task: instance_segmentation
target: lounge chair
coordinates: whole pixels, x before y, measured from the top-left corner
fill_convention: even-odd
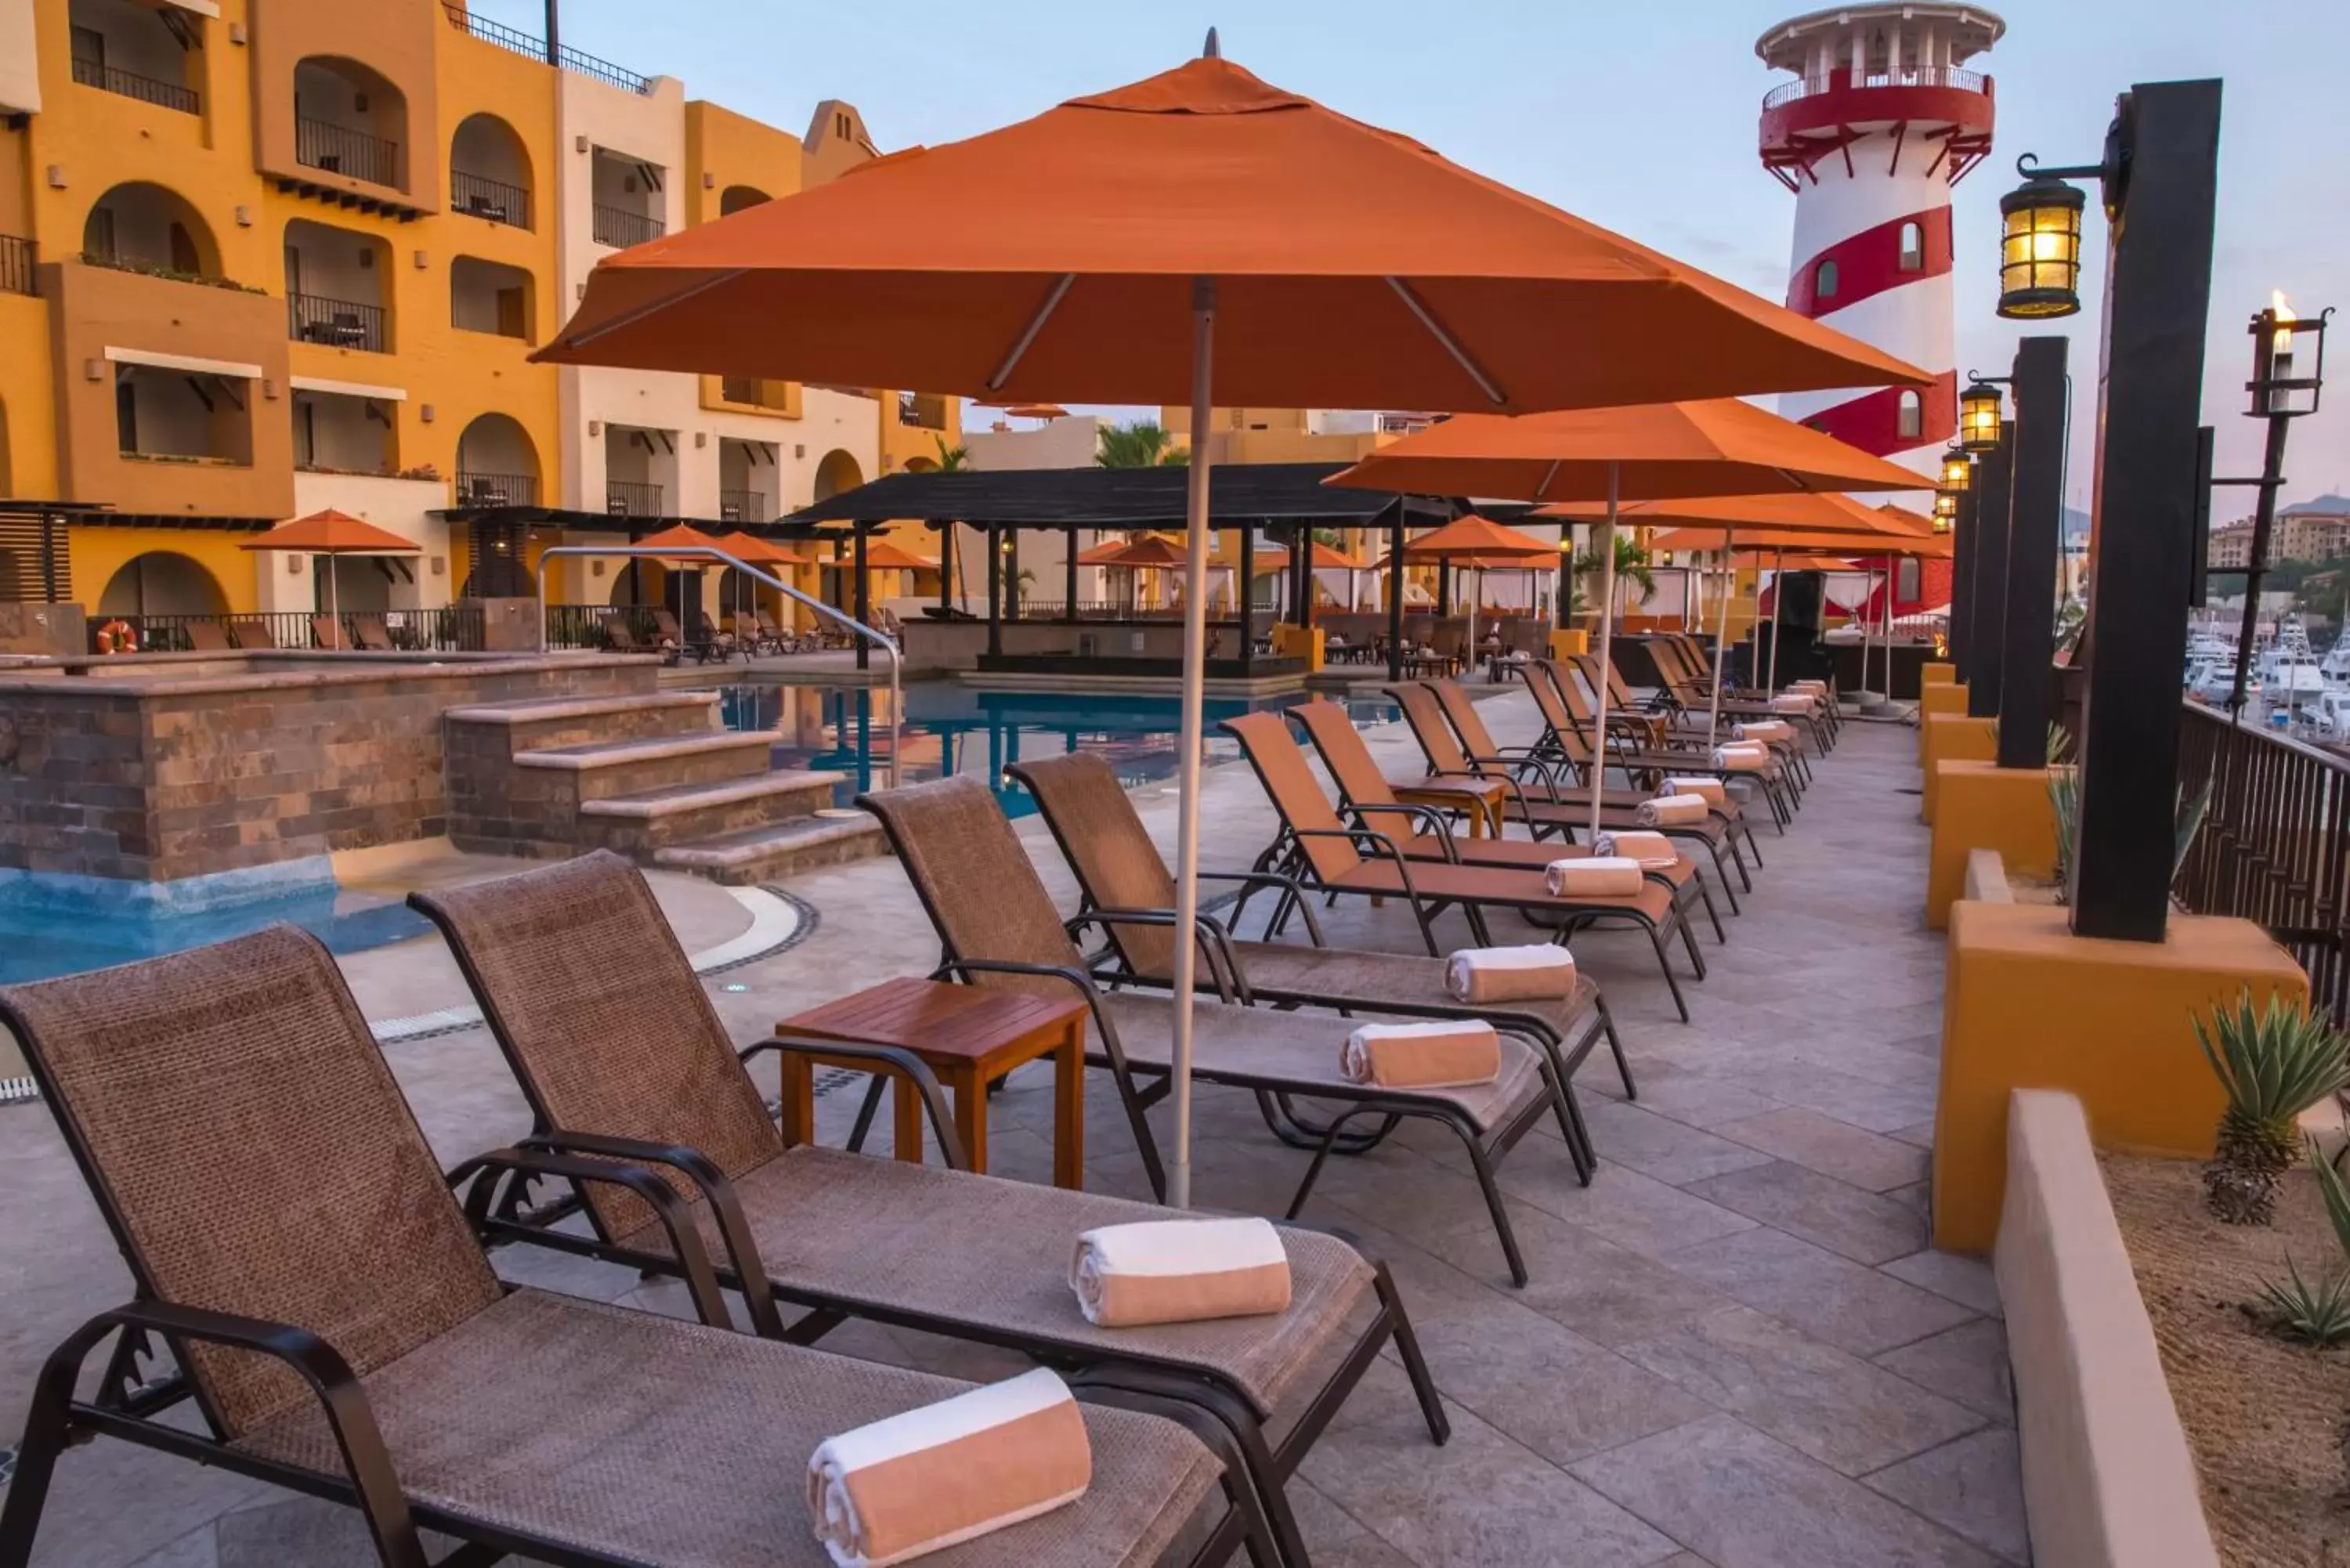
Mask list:
[[[190,650],[201,652],[225,652],[233,650],[236,645],[231,641],[226,628],[221,622],[205,619],[192,619],[182,623],[181,629]]]
[[[1384,778],[1344,710],[1324,699],[1284,709],[1284,715],[1305,730],[1339,789],[1341,808],[1356,817],[1357,825],[1385,832],[1409,859],[1542,872],[1557,860],[1593,854],[1592,846],[1575,843],[1575,834],[1590,822],[1543,821],[1538,828],[1531,808],[1537,799],[1563,805],[1546,775],[1534,782],[1539,796],[1530,796],[1515,780],[1502,774],[1523,814],[1519,819],[1540,839],[1544,831],[1563,834],[1558,843],[1456,835],[1444,814],[1400,801]],[[1647,877],[1669,888],[1686,919],[1692,901],[1701,901],[1719,940],[1726,940],[1709,890],[1693,860],[1677,850],[1674,865],[1645,870]],[[1412,690],[1405,714],[1416,735],[1427,725],[1441,732],[1447,723],[1443,713],[1429,711],[1431,699],[1450,712],[1447,691],[1456,694],[1464,708],[1471,700],[1449,680]],[[1491,742],[1474,713],[1470,718],[1482,742]],[[1484,782],[1491,776],[1471,766],[1472,782]]]
[[[1704,667],[1689,665],[1669,642],[1659,642],[1652,647],[1652,659],[1668,682],[1656,691],[1651,707],[1662,723],[1659,744],[1665,750],[1701,751],[1730,739],[1731,724],[1745,718],[1786,718],[1771,712],[1767,706],[1724,701],[1721,722],[1716,723],[1710,710],[1711,670],[1700,680],[1682,678],[1685,671]],[[1771,774],[1789,794],[1791,804],[1797,803],[1812,779],[1799,739],[1781,739],[1767,743],[1776,763]],[[1588,655],[1576,657],[1578,671],[1587,685],[1596,663]],[[1619,677],[1611,683],[1611,703],[1622,689]]]
[[[1239,1431],[1265,1499],[1292,1535],[1280,1486],[1389,1338],[1410,1363],[1419,1356],[1399,1293],[1386,1269],[1335,1235],[1288,1231],[1294,1302],[1282,1316],[1158,1328],[1095,1328],[1080,1313],[1064,1278],[1072,1239],[1093,1227],[1167,1217],[1152,1205],[784,1142],[743,1064],[760,1052],[806,1049],[804,1043],[771,1039],[738,1054],[638,868],[607,851],[543,868],[409,898],[443,932],[533,1109],[536,1128],[525,1146],[578,1156],[631,1158],[675,1172],[730,1288],[743,1288],[756,1331],[805,1345],[848,1316],[1010,1347],[1061,1366],[1139,1366],[1170,1386],[1210,1386],[1209,1406]],[[566,1204],[493,1213],[493,1237],[523,1224],[546,1243],[674,1276],[682,1271],[656,1218],[624,1194],[591,1188]],[[825,1044],[826,1057],[865,1056],[921,1094],[953,1166],[962,1165],[935,1081],[910,1053]],[[595,1234],[547,1233],[583,1207]],[[774,1305],[776,1299],[811,1310],[787,1330]],[[1284,1428],[1278,1450],[1266,1448],[1263,1424]],[[1443,1419],[1431,1397],[1430,1420],[1441,1441]],[[1367,1327],[1358,1309],[1376,1301]]]
[[[798,639],[780,627],[774,618],[761,611],[755,618],[763,639],[775,653],[787,653],[797,651]]]
[[[1165,1195],[1163,1168],[1144,1112],[1172,1087],[1170,1064],[1174,1001],[1167,996],[1108,991],[1095,980],[992,790],[968,774],[859,796],[858,804],[878,816],[941,939],[943,957],[936,977],[1086,999],[1093,1017],[1087,1061],[1111,1072],[1153,1191]],[[1286,1211],[1294,1219],[1310,1196],[1327,1157],[1347,1140],[1351,1122],[1374,1117],[1382,1134],[1404,1117],[1432,1122],[1456,1136],[1466,1151],[1515,1284],[1529,1278],[1492,1172],[1547,1110],[1556,1115],[1564,1137],[1575,1137],[1568,1106],[1543,1052],[1509,1033],[1502,1036],[1503,1072],[1491,1085],[1406,1093],[1346,1082],[1337,1073],[1341,1048],[1353,1025],[1340,1020],[1238,1004],[1220,1005],[1194,1004],[1193,1076],[1199,1081],[1248,1089],[1276,1134],[1315,1151]],[[1302,1097],[1335,1109],[1326,1124],[1310,1124],[1292,1106]]]
[[[1662,639],[1652,649],[1652,657],[1666,682],[1665,692],[1679,721],[1690,729],[1703,729],[1711,711],[1712,672],[1708,659],[1682,639]],[[1816,711],[1790,714],[1773,709],[1765,694],[1740,691],[1725,683],[1719,711],[1724,720],[1777,720],[1789,722],[1798,733],[1809,735],[1812,748],[1823,754],[1834,744],[1829,718]],[[1796,766],[1809,776],[1800,746],[1789,749]]]
[[[687,1271],[701,1324],[504,1284],[494,1272],[330,956],[314,936],[283,927],[120,969],[0,991],[0,1018],[24,1044],[43,1093],[133,1276],[132,1300],[92,1318],[48,1356],[35,1387],[13,1484],[0,1514],[0,1568],[28,1563],[60,1449],[106,1435],[359,1509],[386,1568],[424,1568],[426,1530],[466,1542],[443,1563],[486,1565],[509,1554],[582,1566],[826,1567],[794,1479],[824,1437],[967,1390],[969,1384],[734,1333],[693,1220],[672,1187],[639,1167],[520,1147],[490,1152],[453,1174],[478,1194],[491,1179],[522,1174],[619,1187],[662,1218]],[[1080,1381],[1095,1464],[1091,1488],[1074,1504],[974,1541],[937,1561],[945,1565],[1152,1563],[1222,1482],[1232,1505],[1200,1559],[1213,1563],[1245,1533],[1255,1554],[1274,1551],[1244,1475],[1217,1424],[1191,1407]],[[120,1332],[93,1395],[76,1395],[83,1361]],[[177,1365],[159,1374],[158,1341]]]
[[[240,650],[274,650],[279,647],[267,620],[256,618],[242,618],[230,622],[229,632]]]
[[[1309,892],[1375,898],[1401,898],[1410,908],[1430,957],[1440,954],[1433,921],[1458,906],[1480,947],[1494,942],[1484,917],[1491,909],[1516,912],[1552,929],[1561,941],[1580,929],[1605,925],[1629,925],[1646,931],[1684,1023],[1690,1015],[1669,955],[1666,940],[1678,934],[1700,981],[1707,971],[1696,941],[1669,888],[1651,880],[1636,895],[1565,898],[1548,892],[1542,872],[1412,860],[1402,854],[1392,835],[1344,823],[1324,795],[1285,722],[1274,712],[1252,712],[1221,722],[1220,727],[1239,740],[1283,823],[1279,834],[1256,862],[1258,870],[1277,870],[1302,882]]]
[[[345,650],[350,647],[349,638],[335,617],[322,614],[310,617],[311,634],[314,645],[320,649]]]
[[[391,651],[395,647],[382,614],[363,614],[348,617],[353,648],[365,651]]]
[[[1752,781],[1769,809],[1775,827],[1783,835],[1800,794],[1775,753],[1768,767],[1748,770],[1714,767],[1709,750],[1693,742],[1677,750],[1672,744],[1640,745],[1611,732],[1606,754],[1608,767],[1621,770],[1627,777],[1652,781],[1673,775],[1695,775]],[[1571,673],[1580,678],[1580,684],[1563,670],[1555,683],[1575,722],[1589,732],[1595,714],[1585,689],[1592,688],[1596,674],[1588,656],[1575,656]]]
[[[1269,887],[1297,898],[1309,944],[1245,940],[1222,929],[1205,946],[1203,974],[1219,969],[1238,1001],[1425,1018],[1481,1018],[1538,1040],[1549,1055],[1581,1139],[1569,1141],[1579,1175],[1587,1185],[1591,1171],[1587,1134],[1572,1095],[1572,1076],[1604,1035],[1629,1095],[1637,1094],[1619,1037],[1596,983],[1581,975],[1572,995],[1556,1000],[1474,1008],[1453,1000],[1445,989],[1446,961],[1430,957],[1328,948],[1301,885],[1272,874],[1200,872],[1202,879],[1241,883],[1246,890],[1229,925],[1237,925],[1250,894]],[[1098,753],[1078,751],[1044,760],[1013,763],[1006,771],[1030,790],[1079,883],[1085,902],[1071,928],[1098,927],[1108,937],[1117,965],[1111,979],[1166,987],[1173,981],[1173,877],[1108,762]],[[1149,911],[1149,923],[1118,919],[1116,910]]]

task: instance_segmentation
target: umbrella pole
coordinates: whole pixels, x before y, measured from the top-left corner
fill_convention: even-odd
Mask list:
[[[1193,590],[1185,596],[1180,737],[1176,940],[1173,963],[1174,1025],[1171,1061],[1175,1149],[1169,1175],[1167,1199],[1172,1208],[1191,1207],[1191,1075],[1197,951],[1200,788],[1206,627],[1206,593]],[[1215,304],[1215,283],[1202,276],[1193,284],[1194,345],[1191,427],[1194,436],[1187,483],[1187,580],[1197,589],[1204,587],[1208,551],[1211,394]]]
[[[1716,744],[1721,698],[1721,688],[1726,670],[1726,637],[1728,615],[1734,578],[1734,530],[1724,529],[1724,554],[1730,575],[1719,597],[1712,688],[1710,703],[1708,735],[1709,751]]]
[[[1775,679],[1776,660],[1781,631],[1781,613],[1783,603],[1783,549],[1774,551],[1773,575],[1772,584],[1773,597],[1773,632],[1765,686],[1766,694],[1775,694],[1778,691]]]
[[[1608,464],[1606,523],[1596,546],[1602,563],[1601,597],[1602,607],[1595,689],[1595,729],[1591,788],[1591,835],[1595,845],[1602,830],[1602,813],[1607,751],[1607,726],[1611,663],[1612,607],[1615,585],[1615,534],[1618,504],[1618,465],[1612,459]]]

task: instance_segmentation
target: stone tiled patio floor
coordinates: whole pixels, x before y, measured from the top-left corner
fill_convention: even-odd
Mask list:
[[[1578,1188],[1554,1127],[1528,1137],[1501,1171],[1534,1282],[1512,1290],[1476,1190],[1445,1137],[1407,1131],[1366,1158],[1333,1162],[1306,1218],[1357,1231],[1383,1251],[1400,1277],[1455,1428],[1449,1447],[1431,1447],[1392,1364],[1375,1368],[1292,1488],[1318,1563],[1357,1568],[1482,1564],[1953,1567],[2026,1560],[2005,1349],[1995,1288],[1984,1266],[1926,1249],[1925,1182],[1934,1096],[1943,950],[1919,923],[1925,833],[1917,824],[1912,731],[1849,724],[1787,837],[1762,831],[1766,865],[1726,947],[1704,944],[1712,978],[1689,989],[1695,1022],[1678,1023],[1643,938],[1600,934],[1575,943],[1617,1012],[1638,1078],[1634,1102],[1598,1056],[1577,1079],[1604,1166],[1592,1188]],[[364,1563],[354,1532],[325,1507],[104,1443],[66,1459],[37,1563],[182,1568]],[[120,1294],[124,1278],[42,1112],[0,1111],[0,1420],[14,1429],[37,1355],[79,1317]],[[935,944],[894,863],[819,872],[791,884],[823,917],[807,942],[717,982],[720,1009],[743,1038],[811,1002],[934,962]],[[524,1130],[523,1106],[485,1037],[476,1032],[394,1047],[391,1057],[438,1148],[450,1160]],[[1198,1196],[1204,1205],[1278,1212],[1305,1158],[1272,1141],[1247,1098],[1205,1090],[1199,1100]],[[1026,1069],[998,1101],[992,1156],[997,1172],[1042,1180],[1049,1170],[1050,1079]],[[1202,795],[1211,864],[1243,864],[1271,833],[1253,776],[1215,769]],[[851,1324],[827,1342],[848,1351],[984,1376],[1003,1360],[924,1337]],[[598,1265],[536,1262],[506,1253],[501,1266],[560,1287],[674,1309],[674,1293]],[[1089,1182],[1141,1196],[1137,1158],[1098,1083],[1091,1088]],[[1333,940],[1405,945],[1409,920],[1394,908],[1335,912]],[[1506,742],[1533,727],[1524,700],[1510,695],[1485,708]],[[1057,892],[1069,888],[1038,825],[1023,829]],[[1140,801],[1153,829],[1171,838],[1172,795]],[[1392,771],[1405,765],[1409,741],[1389,731],[1374,740]],[[835,1127],[848,1110],[837,1094],[823,1103]]]

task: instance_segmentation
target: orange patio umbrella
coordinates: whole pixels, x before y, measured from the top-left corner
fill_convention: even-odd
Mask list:
[[[634,547],[652,551],[727,551],[727,545],[718,537],[686,524],[678,524],[648,535],[635,542]],[[698,566],[708,564],[709,557],[686,555],[676,557],[679,561]]]
[[[1191,563],[1186,549],[1161,535],[1147,534],[1139,538],[1108,546],[1098,546],[1080,556],[1080,564],[1131,568],[1187,570]]]
[[[747,565],[798,566],[809,564],[811,557],[795,549],[766,538],[742,531],[735,531],[718,537],[715,545]]]
[[[1532,570],[1534,560],[1553,561],[1557,546],[1471,513],[1408,542],[1403,552],[1406,560],[1437,560],[1444,571],[1459,568],[1474,569],[1481,579],[1476,597],[1482,597],[1482,576],[1488,568]],[[1468,637],[1472,650],[1476,644],[1477,604],[1472,597]]]
[[[1930,382],[1925,371],[1456,165],[1414,141],[1336,113],[1219,58],[1211,32],[1206,58],[963,141],[880,159],[841,179],[619,253],[596,266],[580,307],[538,359],[864,386],[912,387],[992,400],[1190,406],[1193,431],[1209,428],[1211,405],[1530,410],[1659,399]],[[1176,881],[1179,926],[1195,921],[1205,595],[1187,596]],[[1189,1199],[1191,1008],[1174,1012],[1175,1158],[1167,1194],[1180,1207]],[[1209,452],[1190,464],[1188,560],[1195,583],[1207,566]],[[1172,989],[1188,999],[1196,981],[1196,944],[1177,944]]]
[[[864,564],[867,570],[935,570],[941,566],[939,559],[920,556],[887,539],[869,539],[865,548]]]
[[[278,524],[239,546],[244,549],[304,553],[332,557],[347,555],[385,556],[420,554],[421,547],[411,540],[336,509],[330,508]],[[342,647],[337,575],[330,565],[327,574],[328,610],[334,648]]]

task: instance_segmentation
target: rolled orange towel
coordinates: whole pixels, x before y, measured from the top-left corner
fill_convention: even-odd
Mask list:
[[[1638,863],[1645,870],[1662,869],[1678,864],[1679,856],[1668,838],[1659,832],[1635,831],[1601,832],[1596,838],[1593,846],[1595,856],[1627,858]]]
[[[1354,1032],[1342,1047],[1340,1071],[1347,1082],[1405,1090],[1478,1085],[1493,1082],[1499,1075],[1501,1062],[1499,1035],[1491,1023],[1469,1021],[1364,1025]]]
[[[1741,772],[1767,770],[1772,761],[1767,749],[1758,745],[1730,744],[1717,747],[1712,754],[1712,765],[1721,770]]]
[[[1636,819],[1645,826],[1683,826],[1703,822],[1712,810],[1712,803],[1700,794],[1678,792],[1641,802],[1635,811]],[[1719,790],[1719,781],[1707,781]]]
[[[1815,706],[1814,698],[1803,692],[1772,697],[1769,704],[1773,711],[1802,715],[1810,713]]]
[[[1573,993],[1576,981],[1575,962],[1567,949],[1553,943],[1462,950],[1451,954],[1447,963],[1446,988],[1452,1000],[1471,1005],[1513,1001],[1565,998]]]
[[[1765,743],[1792,741],[1796,737],[1793,726],[1782,721],[1758,721],[1737,723],[1732,729],[1732,737],[1735,742]]]
[[[1719,779],[1703,777],[1668,777],[1662,781],[1660,799],[1679,796],[1697,796],[1711,807],[1721,807],[1729,804],[1725,786]]]
[[[1125,1327],[1279,1313],[1288,1306],[1292,1289],[1285,1251],[1277,1230],[1263,1219],[1150,1220],[1097,1228],[1078,1236],[1069,1280],[1087,1320],[1100,1326]]]
[[[1637,860],[1595,857],[1554,861],[1544,869],[1545,887],[1554,898],[1596,898],[1630,896],[1641,892],[1645,877]]]
[[[991,1532],[1074,1501],[1090,1486],[1092,1456],[1082,1412],[1057,1374],[1041,1368],[824,1439],[809,1459],[806,1492],[816,1536],[838,1568],[882,1568]]]

